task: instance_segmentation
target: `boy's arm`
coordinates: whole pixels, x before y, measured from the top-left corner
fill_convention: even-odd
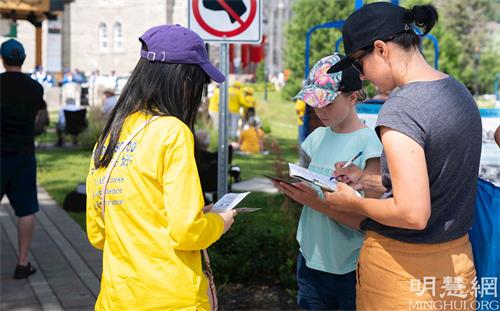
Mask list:
[[[310,163],[311,163],[311,158],[309,156],[305,151],[305,150],[301,148],[300,151],[301,151],[300,154],[301,154],[300,163],[299,163],[301,167],[308,168]]]
[[[337,211],[329,207],[327,203],[319,197],[314,189],[303,183],[296,183],[292,185],[282,182],[273,181],[273,183],[281,192],[294,200],[311,208],[331,218],[339,223],[357,230],[360,228],[360,223],[367,217],[362,215],[354,213]]]

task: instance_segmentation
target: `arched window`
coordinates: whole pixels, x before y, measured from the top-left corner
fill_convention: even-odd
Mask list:
[[[102,51],[106,51],[108,48],[108,38],[107,27],[105,23],[100,23],[99,26],[99,50]]]
[[[114,50],[117,51],[121,51],[123,47],[123,38],[122,27],[121,23],[117,22],[114,24],[113,31],[113,36]]]

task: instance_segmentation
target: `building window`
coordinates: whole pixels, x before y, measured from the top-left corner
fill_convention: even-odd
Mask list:
[[[106,51],[108,48],[108,38],[107,27],[105,23],[100,23],[99,26],[99,50],[102,51]]]
[[[117,22],[114,24],[113,31],[113,36],[114,50],[117,51],[121,51],[123,46],[123,38],[122,27],[121,23]]]

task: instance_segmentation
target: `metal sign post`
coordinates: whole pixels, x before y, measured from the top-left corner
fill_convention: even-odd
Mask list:
[[[199,0],[188,0],[188,28],[196,32],[204,41],[209,42],[220,43],[220,71],[225,75],[226,79],[224,83],[220,84],[219,94],[219,136],[218,159],[218,189],[217,194],[219,200],[228,190],[228,150],[229,150],[227,133],[228,125],[228,109],[229,59],[229,48],[228,44],[239,44],[244,43],[257,44],[261,42],[262,38],[262,0],[242,0],[238,1],[224,0],[211,1]]]
[[[217,194],[219,200],[228,190],[228,184],[227,180],[228,168],[228,142],[227,138],[228,118],[228,107],[227,103],[228,93],[229,62],[228,47],[228,43],[222,43],[220,46],[220,69],[227,79],[220,86],[219,95],[220,93],[219,110],[219,135],[218,158],[218,181]]]

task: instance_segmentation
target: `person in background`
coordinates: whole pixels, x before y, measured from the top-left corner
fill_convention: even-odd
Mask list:
[[[215,129],[218,129],[219,113],[219,103],[220,99],[219,95],[220,89],[218,85],[216,85],[209,99],[209,102],[208,111],[212,124]]]
[[[52,76],[46,72],[42,66],[36,66],[35,70],[34,71],[31,76],[31,78],[35,80],[39,83],[44,87],[50,87],[54,85],[54,82]]]
[[[36,272],[36,268],[32,266],[28,260],[28,254],[35,223],[34,215],[39,209],[37,194],[37,184],[36,180],[37,172],[35,153],[34,132],[35,120],[46,107],[43,97],[44,91],[41,85],[22,72],[22,66],[26,58],[24,47],[20,42],[14,39],[10,39],[2,43],[0,50],[3,65],[6,71],[0,75],[0,151],[1,157],[0,162],[1,166],[0,199],[6,194],[18,220],[17,229],[19,255],[14,274],[15,279],[26,278]]]
[[[81,106],[77,106],[75,101],[73,98],[69,98],[67,99],[66,100],[66,104],[62,107],[60,108],[58,116],[58,120],[56,124],[56,129],[57,141],[55,145],[57,147],[63,147],[64,145],[64,134],[66,127],[66,121],[64,111],[76,111],[85,110],[86,108]],[[72,144],[76,145],[76,140],[74,140]]]
[[[244,123],[248,122],[250,117],[254,117],[255,116],[255,112],[256,100],[254,96],[254,89],[251,87],[245,87],[244,89],[243,87],[244,96],[245,100],[243,104],[243,109]]]
[[[62,82],[61,83],[63,86],[68,83],[73,83],[74,81],[75,83],[73,74],[69,68],[65,68]]]
[[[116,89],[118,76],[117,75],[115,70],[111,70],[110,74],[107,78],[106,86],[109,88]]]
[[[65,72],[63,79],[61,83],[62,99],[62,103],[66,103],[68,99],[73,99],[78,107],[80,105],[81,97],[81,83],[83,83],[83,77],[76,69],[74,73],[66,67]]]
[[[98,86],[100,74],[100,71],[97,69],[93,71],[89,77],[88,82],[88,90],[89,104],[90,106],[94,106],[98,105],[99,101],[98,94]]]
[[[249,127],[242,131],[239,140],[239,151],[243,153],[250,154],[256,154],[264,152],[264,138],[265,134],[263,130],[258,127],[257,121],[255,117],[250,117],[247,125]]]
[[[84,73],[78,69],[75,69],[74,71],[73,80],[75,83],[82,84],[88,81]]]
[[[238,126],[240,115],[240,108],[246,106],[244,95],[242,89],[242,85],[240,81],[235,81],[232,86],[228,90],[228,110],[229,114],[228,118],[229,120],[228,137],[233,140],[237,138],[238,134]]]
[[[108,116],[109,114],[116,105],[118,100],[118,96],[115,95],[115,90],[110,88],[108,88],[104,90],[103,94],[104,98],[102,107],[103,115]]]
[[[297,116],[298,132],[298,139],[300,143],[304,141],[306,137],[306,129],[304,125],[304,117],[306,110],[306,105],[304,101],[300,99],[296,99],[295,104],[295,111]]]

